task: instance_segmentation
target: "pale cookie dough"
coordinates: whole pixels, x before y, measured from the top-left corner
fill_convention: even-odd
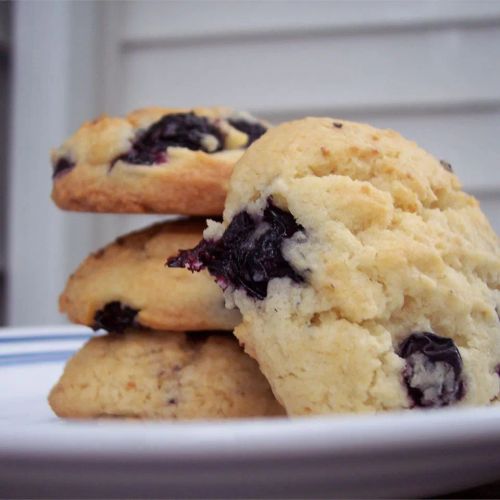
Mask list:
[[[208,273],[193,274],[177,269],[170,269],[165,266],[166,259],[182,248],[188,248],[201,239],[205,223],[201,220],[191,219],[182,221],[161,223],[119,238],[113,243],[90,255],[70,277],[59,302],[61,312],[66,313],[72,322],[112,331],[119,331],[131,326],[139,326],[159,329],[185,331],[198,330],[232,330],[241,320],[239,311],[225,309],[223,295]]]
[[[94,212],[131,213],[168,213],[192,215],[221,215],[223,208],[229,179],[234,164],[241,156],[246,147],[266,131],[268,125],[243,112],[236,112],[227,108],[196,108],[192,110],[164,108],[147,108],[130,113],[126,118],[101,117],[85,124],[59,148],[52,152],[53,178],[52,198],[61,209]]]
[[[499,241],[475,199],[461,191],[459,181],[445,162],[441,162],[394,131],[377,129],[367,125],[326,118],[308,118],[278,126],[255,143],[238,163],[232,176],[222,224],[211,223],[200,246],[169,261],[171,266],[208,269],[225,290],[228,305],[236,305],[243,314],[243,323],[234,331],[247,352],[256,359],[279,400],[291,415],[321,414],[335,412],[366,412],[417,407],[490,404],[499,396],[500,368],[500,258]]]
[[[70,418],[122,417],[150,419],[216,419],[271,416],[284,415],[284,410],[276,401],[267,382],[259,370],[256,362],[243,353],[232,334],[212,334],[208,336],[175,332],[148,332],[131,330],[121,334],[111,334],[90,339],[68,362],[61,378],[49,395],[50,406],[59,417]]]

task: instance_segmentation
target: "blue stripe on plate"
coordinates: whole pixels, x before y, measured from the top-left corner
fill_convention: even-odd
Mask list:
[[[76,334],[58,335],[42,335],[36,336],[2,337],[0,335],[0,344],[5,343],[29,342],[44,341],[76,340],[85,340],[91,337],[92,333],[87,333]]]
[[[24,364],[41,363],[48,362],[65,361],[77,351],[75,350],[62,350],[58,351],[37,352],[18,354],[8,354],[0,355],[0,366],[8,366]]]

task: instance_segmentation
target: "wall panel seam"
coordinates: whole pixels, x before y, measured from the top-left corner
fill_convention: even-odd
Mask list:
[[[473,196],[477,198],[486,199],[494,199],[500,202],[500,186],[489,186],[469,188],[465,185],[463,187],[464,191]]]
[[[354,37],[362,35],[383,36],[390,34],[409,34],[456,30],[471,31],[500,27],[500,16],[493,16],[487,19],[473,19],[434,21],[419,21],[404,23],[383,23],[371,25],[326,26],[287,28],[271,28],[240,31],[227,31],[219,33],[211,33],[211,32],[181,35],[156,35],[149,37],[129,37],[123,32],[119,41],[121,50],[127,51],[174,47],[226,44],[232,42],[270,41],[288,39],[310,39],[326,37]]]
[[[406,116],[410,115],[417,116],[479,114],[492,114],[500,112],[500,99],[475,99],[467,98],[462,100],[438,101],[431,101],[391,103],[379,103],[375,104],[363,103],[352,105],[326,105],[321,107],[309,106],[301,106],[292,108],[288,106],[281,108],[266,107],[261,109],[251,109],[256,114],[265,114],[273,119],[278,119],[292,115],[321,114],[333,112],[337,115],[363,115]]]

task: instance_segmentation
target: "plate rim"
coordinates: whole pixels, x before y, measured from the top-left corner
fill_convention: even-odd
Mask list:
[[[286,418],[282,417],[234,420],[175,422],[97,420],[93,421],[65,420],[61,421],[57,417],[28,426],[22,423],[5,425],[0,419],[0,455],[21,456],[42,454],[46,456],[84,456],[105,459],[119,456],[124,459],[146,458],[157,459],[229,458],[242,455],[261,458],[293,453],[313,455],[338,452],[362,453],[370,450],[406,447],[417,449],[455,445],[467,446],[492,443],[500,445],[500,403],[487,407],[459,407],[428,410],[418,410],[356,415],[352,414]],[[81,338],[82,332],[89,336],[93,333],[89,328],[71,325],[36,327],[6,327],[0,329],[0,338],[9,335],[18,339],[24,336],[42,337],[52,333],[55,338],[68,333]],[[53,361],[62,366],[63,361]]]
[[[346,452],[355,454],[387,449],[402,449],[422,450],[431,448],[480,446],[487,444],[500,446],[500,407],[472,408],[435,410],[430,416],[426,411],[389,413],[381,415],[354,415],[244,420],[239,421],[153,422],[64,421],[62,427],[54,428],[53,422],[40,423],[33,429],[22,424],[10,425],[8,429],[0,427],[0,455],[20,456],[41,454],[47,457],[74,456],[105,459],[119,456],[123,459],[158,459],[229,458],[243,455],[249,458],[281,456],[290,454],[311,455]]]

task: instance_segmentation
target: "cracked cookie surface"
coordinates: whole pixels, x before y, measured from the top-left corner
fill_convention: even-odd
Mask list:
[[[201,220],[192,219],[181,221],[160,223],[119,238],[104,248],[90,255],[70,277],[59,301],[60,311],[66,313],[72,322],[110,331],[122,331],[128,327],[139,326],[157,329],[185,331],[200,330],[232,330],[241,319],[239,311],[225,309],[223,294],[207,273],[193,274],[181,270],[164,267],[166,258],[176,253],[179,248],[186,248],[196,243],[201,237],[205,223]]]
[[[197,215],[221,215],[223,208],[229,179],[234,164],[249,145],[267,130],[268,125],[246,113],[220,107],[209,108],[179,109],[154,107],[134,111],[125,118],[103,116],[84,125],[60,147],[52,152],[53,178],[52,198],[59,207],[67,210],[115,213],[155,213]]]
[[[54,412],[60,417],[75,418],[119,417],[157,419],[214,419],[256,417],[284,415],[284,410],[276,401],[267,382],[259,370],[256,362],[243,352],[232,334],[186,334],[179,332],[149,332],[129,330],[121,334],[113,334],[92,338],[68,361],[64,373],[49,395],[49,402]]]
[[[237,280],[225,284],[227,305],[239,307],[244,319],[234,332],[249,354],[256,358],[279,400],[293,416],[337,412],[366,412],[417,407],[487,404],[499,399],[500,321],[496,311],[500,302],[500,253],[498,239],[474,198],[463,192],[456,176],[434,157],[394,131],[377,129],[368,125],[326,118],[308,118],[276,126],[247,151],[234,169],[222,223],[210,223],[204,234],[205,244],[215,248],[232,221],[244,214],[262,222],[269,201],[293,217],[300,230],[280,243],[279,252],[301,280],[282,277],[268,280],[266,293],[259,298],[247,293]],[[204,259],[211,263],[210,248],[205,247]],[[218,262],[228,257],[217,255]]]

